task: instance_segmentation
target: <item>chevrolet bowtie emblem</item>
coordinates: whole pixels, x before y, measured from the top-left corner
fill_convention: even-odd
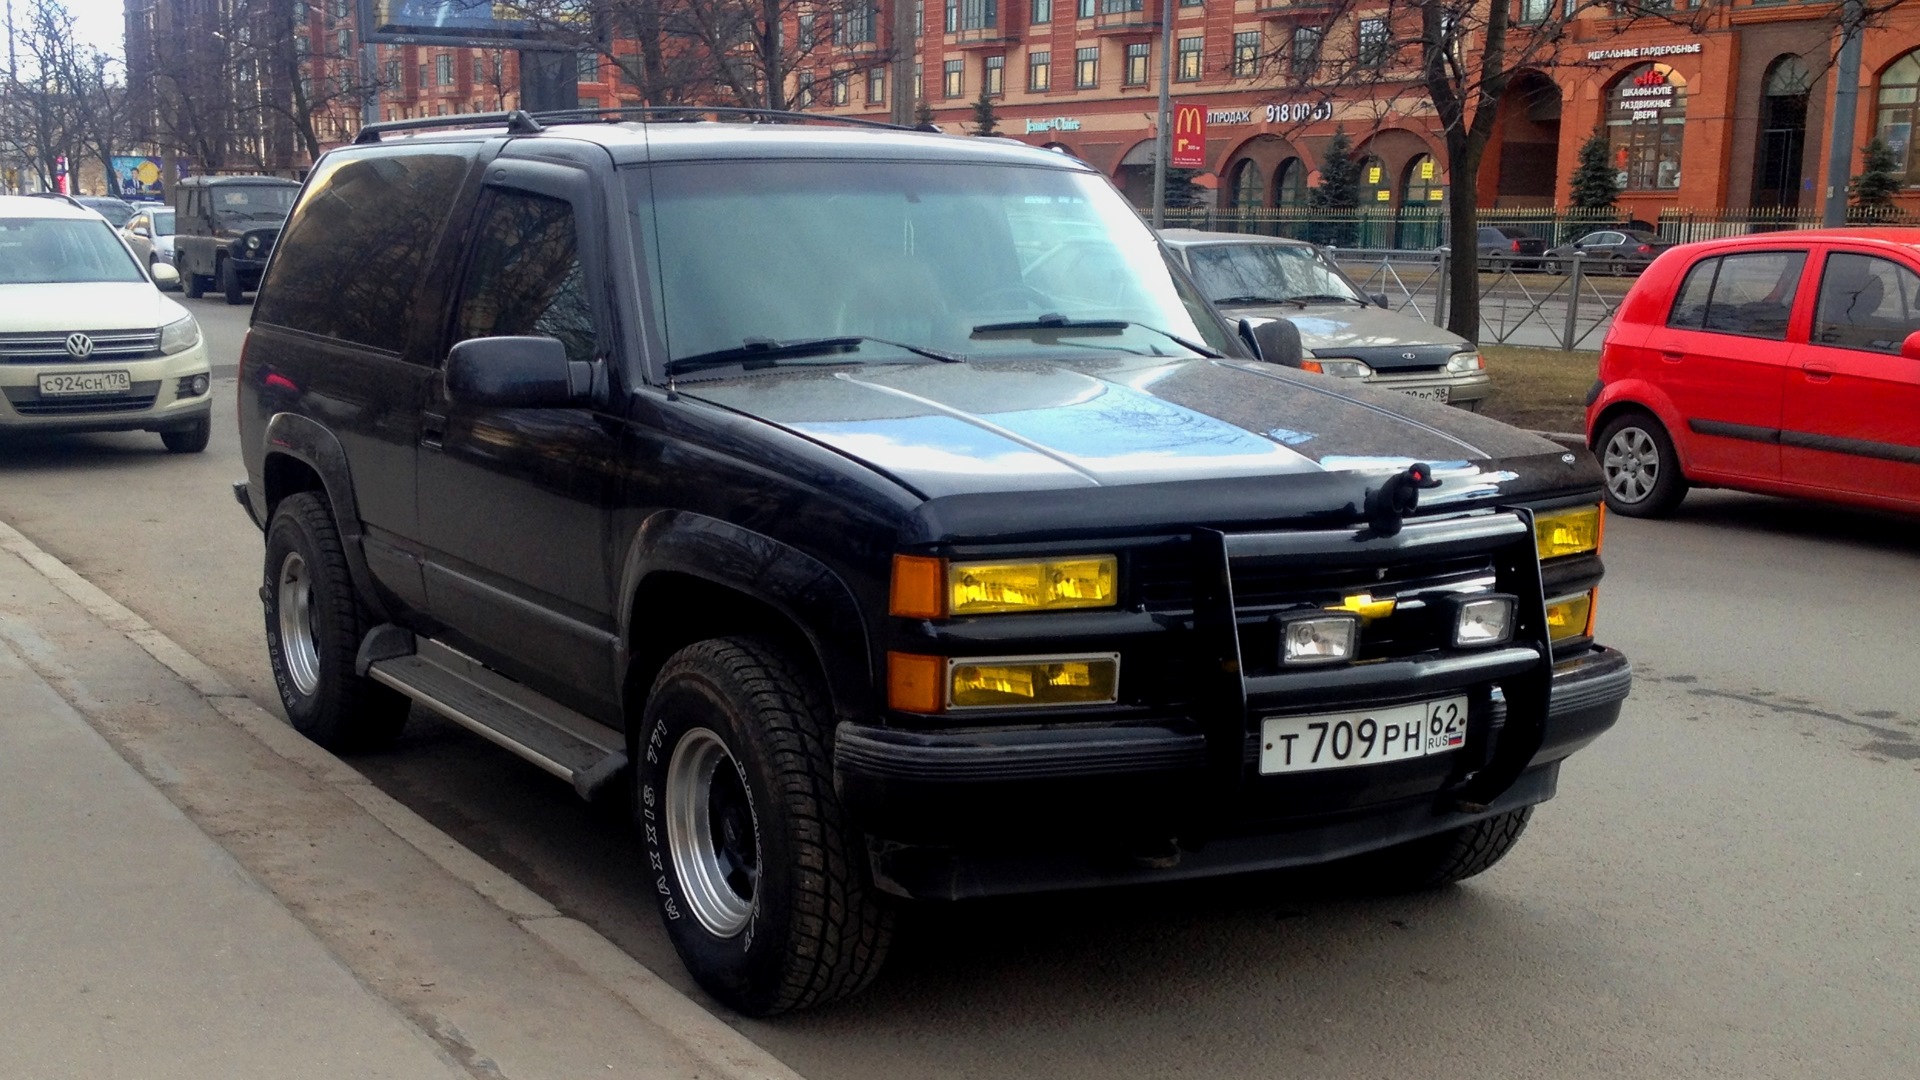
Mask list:
[[[1395,598],[1375,599],[1369,592],[1345,596],[1338,607],[1329,610],[1351,611],[1359,615],[1363,621],[1370,621],[1386,617],[1392,614],[1396,607]]]

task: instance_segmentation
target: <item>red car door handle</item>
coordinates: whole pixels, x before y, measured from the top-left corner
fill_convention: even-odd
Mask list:
[[[1833,373],[1833,369],[1826,365],[1818,363],[1808,363],[1803,365],[1803,370],[1808,381],[1813,382],[1825,382],[1831,380]]]
[[[1685,354],[1683,352],[1672,350],[1661,350],[1660,354],[1663,360],[1670,362],[1679,362],[1683,359]]]

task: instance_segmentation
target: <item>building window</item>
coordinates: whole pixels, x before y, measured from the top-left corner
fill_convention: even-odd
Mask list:
[[[948,32],[987,30],[997,26],[997,0],[947,0],[946,13],[946,28]]]
[[[917,0],[915,7],[914,26],[914,33],[917,38],[924,35],[924,11],[925,5],[924,0]]]
[[[991,97],[999,97],[1005,93],[1005,55],[998,55],[985,58],[983,77],[983,84],[986,94]]]
[[[946,0],[944,30],[950,33],[955,31],[959,28],[960,16],[959,0]]]
[[[1686,109],[1686,86],[1678,74],[1664,64],[1641,64],[1621,75],[1608,91],[1607,123],[1610,155],[1624,191],[1671,190],[1679,188]]]
[[[1177,81],[1196,82],[1201,78],[1204,37],[1200,36],[1178,38],[1178,50],[1176,72]]]
[[[1050,87],[1050,51],[1038,51],[1029,53],[1029,71],[1028,90],[1035,92],[1049,91]]]
[[[1519,21],[1524,24],[1534,24],[1543,23],[1549,16],[1553,8],[1552,0],[1519,0]]]
[[[965,61],[960,59],[944,61],[944,70],[943,93],[946,98],[958,98],[964,96],[964,77]]]
[[[1179,0],[1179,7],[1199,7],[1203,5],[1203,0]]]
[[[867,80],[866,99],[868,104],[881,104],[886,100],[886,70],[882,68],[872,68],[867,73]]]
[[[1277,171],[1274,188],[1276,205],[1286,207],[1303,207],[1307,205],[1309,196],[1307,168],[1302,160],[1296,157],[1287,159]]]
[[[1258,30],[1235,33],[1234,38],[1234,48],[1232,66],[1232,75],[1237,78],[1247,78],[1259,75],[1261,66],[1262,33]]]
[[[1078,0],[1077,14],[1080,19],[1089,19],[1094,17],[1099,8],[1100,0]]]
[[[917,61],[914,66],[913,87],[914,101],[924,100],[923,64]]]
[[[832,75],[831,98],[834,106],[843,106],[848,104],[850,100],[850,75],[845,72],[837,72]]]
[[[1149,67],[1151,44],[1147,43],[1127,44],[1123,86],[1147,86]]]
[[[813,104],[815,99],[815,88],[817,76],[814,71],[808,70],[797,73],[796,90],[794,97],[793,106],[796,110],[805,110]]]
[[[1877,99],[1878,111],[1876,134],[1893,152],[1897,172],[1906,188],[1920,187],[1920,153],[1916,153],[1913,146],[1915,129],[1920,126],[1920,49],[1906,54],[1885,70],[1880,79]]]
[[[599,57],[592,53],[581,53],[576,55],[577,69],[577,81],[583,83],[597,83],[599,79]]]
[[[1032,0],[1030,16],[1030,24],[1037,25],[1050,23],[1052,16],[1052,0]]]
[[[837,19],[835,43],[843,45],[876,42],[876,27],[875,10],[872,6],[857,6],[844,11]]]
[[[402,68],[400,62],[392,59],[385,64],[385,81],[388,87],[397,89],[400,85]]]
[[[1389,42],[1389,30],[1387,21],[1383,18],[1362,19],[1358,25],[1357,61],[1363,67],[1378,68],[1386,64]]]
[[[1076,49],[1075,86],[1081,89],[1097,88],[1099,83],[1098,67],[1099,51],[1097,46]]]
[[[442,54],[436,58],[437,72],[437,84],[442,87],[454,85],[454,70],[453,57],[448,54]]]
[[[1323,33],[1319,28],[1302,26],[1294,28],[1290,58],[1292,73],[1296,76],[1309,76],[1316,72],[1319,64],[1320,48]]]
[[[1431,154],[1418,154],[1409,163],[1406,170],[1402,201],[1402,207],[1420,205],[1437,206],[1444,200],[1444,188],[1440,181],[1436,162]]]
[[[1257,208],[1265,205],[1265,185],[1260,165],[1256,161],[1244,160],[1236,166],[1231,184],[1232,204],[1235,208]]]

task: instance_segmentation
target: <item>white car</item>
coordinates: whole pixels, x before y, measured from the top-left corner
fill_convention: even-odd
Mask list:
[[[174,230],[175,212],[172,207],[161,205],[143,206],[118,230],[137,258],[150,268],[161,263],[174,266]],[[162,288],[179,288],[177,284]]]
[[[195,453],[207,447],[211,426],[210,367],[200,328],[185,307],[161,294],[157,286],[179,280],[170,265],[143,266],[102,216],[62,199],[0,196],[0,431],[85,432],[144,430],[159,433],[169,451]]]

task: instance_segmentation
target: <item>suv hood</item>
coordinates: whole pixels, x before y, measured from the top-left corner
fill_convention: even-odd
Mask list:
[[[174,322],[187,314],[186,308],[162,295],[150,281],[131,282],[0,285],[0,334],[28,332],[154,329]]]
[[[1288,319],[1298,327],[1304,347],[1315,357],[1364,359],[1377,370],[1442,365],[1454,352],[1474,350],[1465,339],[1419,318],[1371,305],[1364,308],[1352,303],[1311,305],[1303,309],[1294,304],[1233,306],[1220,309],[1233,317],[1250,316]]]
[[[781,371],[715,382],[682,383],[678,392],[772,423],[837,450],[928,498],[971,493],[1074,489],[1164,482],[1342,472],[1387,473],[1417,461],[1431,462],[1452,487],[1484,495],[1522,477],[1519,458],[1551,460],[1555,486],[1568,483],[1563,448],[1538,436],[1459,410],[1256,361],[1129,357],[1072,363],[1005,361]]]

